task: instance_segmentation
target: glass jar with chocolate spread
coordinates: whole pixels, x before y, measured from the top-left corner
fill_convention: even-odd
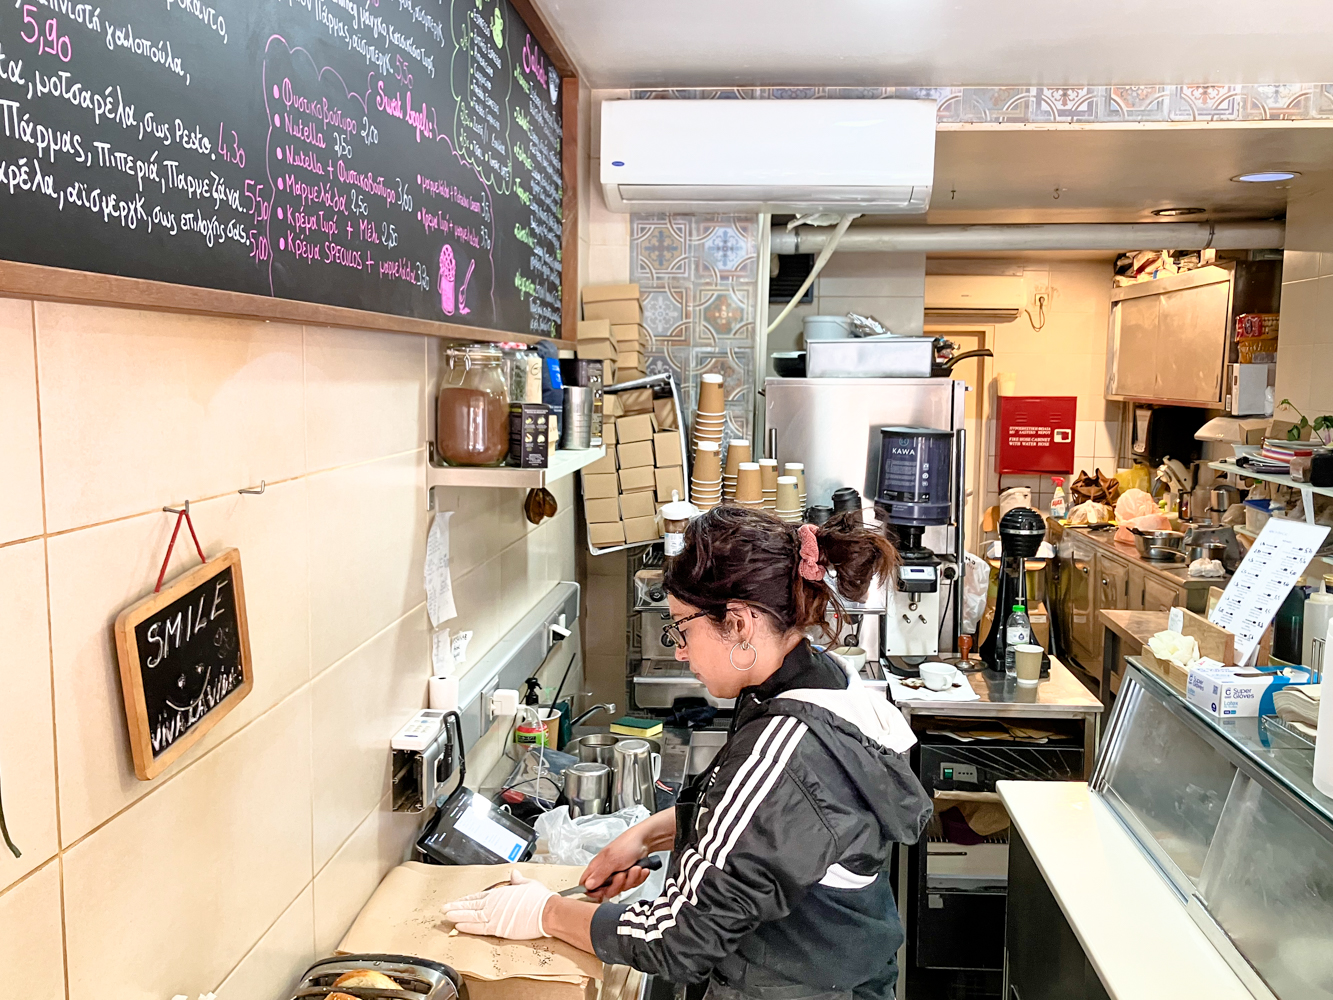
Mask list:
[[[495,466],[503,463],[507,455],[509,443],[509,401],[501,350],[489,345],[467,345],[446,349],[446,362],[438,397],[437,450],[447,464],[462,466]]]

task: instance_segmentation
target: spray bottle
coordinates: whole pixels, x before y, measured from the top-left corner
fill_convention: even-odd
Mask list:
[[[1051,477],[1054,488],[1050,508],[1050,514],[1052,518],[1062,521],[1067,517],[1067,501],[1063,486],[1064,482],[1064,477]]]

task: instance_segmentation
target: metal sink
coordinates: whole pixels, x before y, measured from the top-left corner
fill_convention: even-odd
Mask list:
[[[691,733],[685,764],[684,779],[688,782],[706,770],[727,740],[729,734],[724,730],[696,730]]]

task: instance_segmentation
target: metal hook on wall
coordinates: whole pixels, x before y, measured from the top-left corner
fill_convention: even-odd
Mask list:
[[[187,499],[184,504],[184,508],[175,508],[168,506],[162,508],[163,512],[179,515],[183,514],[188,515],[190,507],[190,501]]]
[[[258,489],[250,489],[244,488],[237,490],[238,494],[245,495],[261,495],[265,493],[266,489],[266,480],[261,480],[260,485]]]

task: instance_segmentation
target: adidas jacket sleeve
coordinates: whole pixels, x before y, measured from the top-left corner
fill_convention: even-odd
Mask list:
[[[696,838],[675,859],[662,896],[627,906],[603,905],[595,913],[590,931],[595,952],[602,961],[627,965],[677,983],[699,982],[736,947],[742,938],[761,923],[784,918],[806,890],[820,880],[838,856],[836,840],[800,782],[789,773],[788,764],[808,729],[802,721],[789,716],[768,716],[737,733],[699,807]]]

